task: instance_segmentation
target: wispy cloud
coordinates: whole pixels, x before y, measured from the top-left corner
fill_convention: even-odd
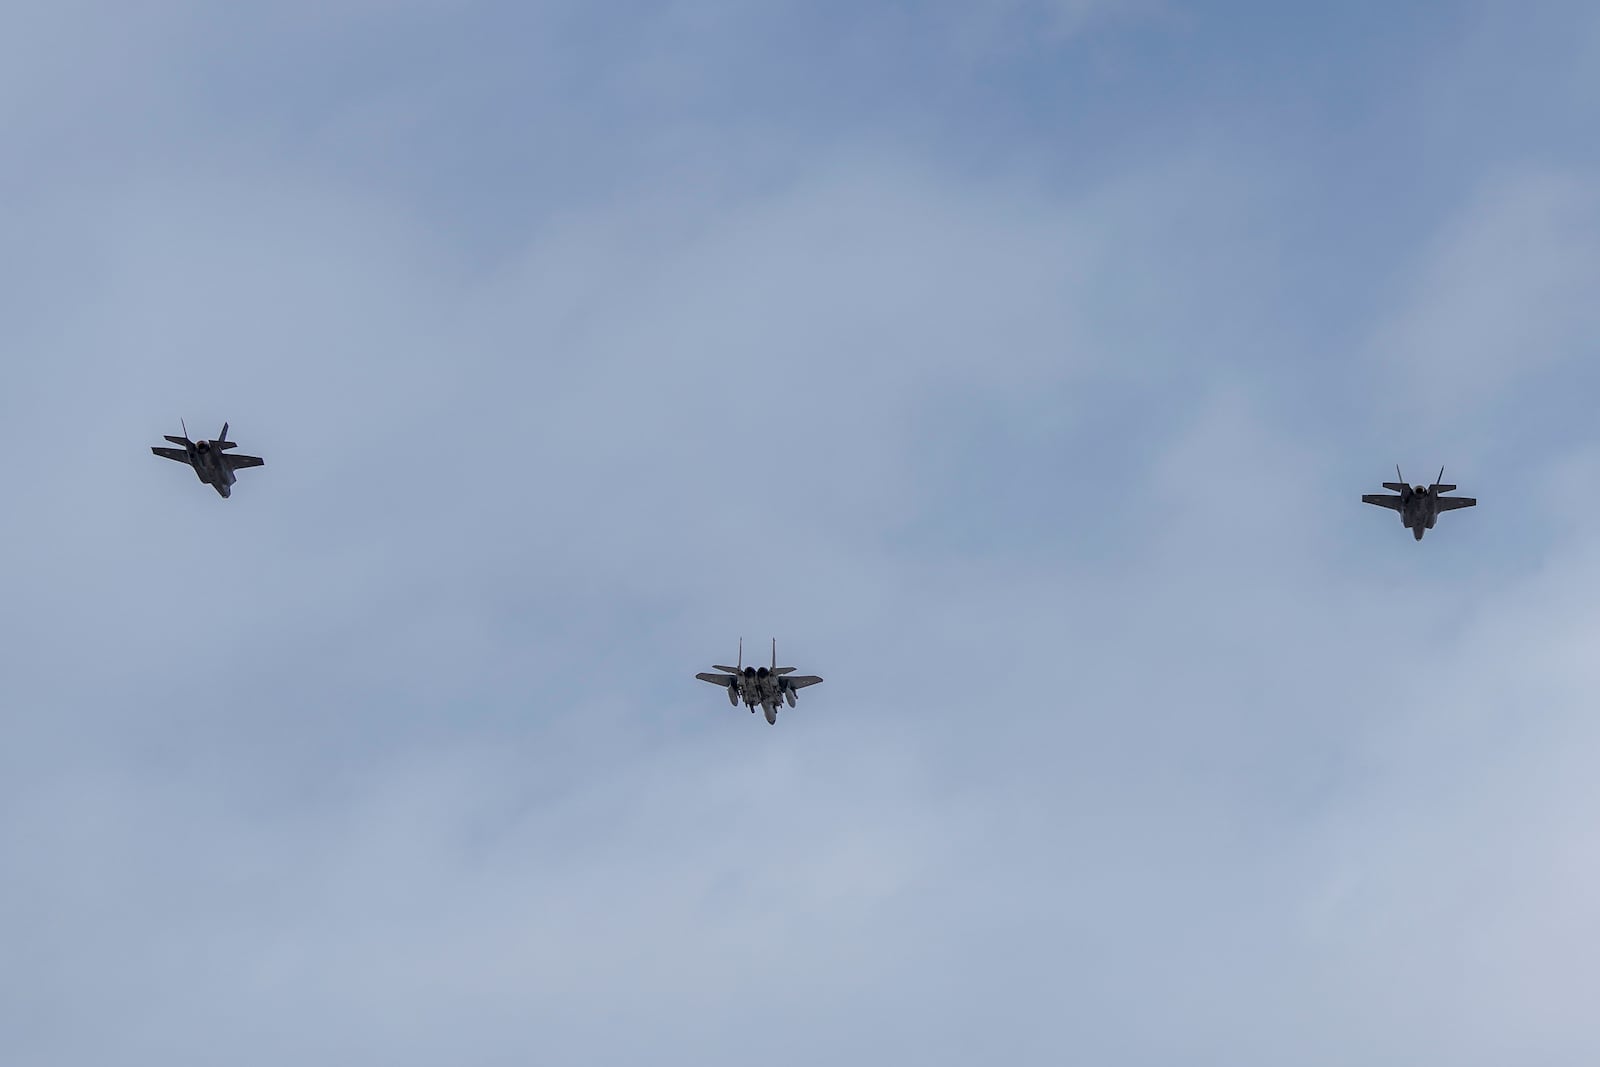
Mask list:
[[[1322,265],[1360,261],[1305,213],[1340,177],[1300,190],[1304,160],[1279,158],[1282,113],[1244,101],[1198,130],[1157,91],[1099,118],[1179,131],[1130,154],[1112,134],[1040,146],[985,123],[1056,85],[1073,43],[1014,47],[1048,33],[1141,32],[1121,6],[1009,3],[920,15],[876,5],[833,20],[796,7],[641,6],[622,27],[571,6],[419,5],[377,21],[370,5],[224,16],[174,6],[143,33],[110,42],[122,95],[100,108],[52,62],[10,74],[47,91],[8,172],[34,213],[12,217],[4,439],[10,454],[0,759],[0,1046],[27,1064],[339,1058],[353,1063],[664,1062],[1395,1063],[1591,1062],[1581,933],[1596,924],[1588,777],[1593,507],[1517,495],[1580,484],[1595,455],[1585,430],[1556,440],[1518,389],[1581,394],[1591,278],[1589,166],[1556,146],[1464,172],[1427,204],[1435,239],[1381,244],[1402,281],[1373,315]],[[1414,545],[1389,515],[1358,505],[1370,452],[1481,457],[1466,488],[1483,501]],[[772,729],[692,677],[743,639],[828,678]],[[227,503],[143,450],[182,416],[268,457]],[[1301,348],[1337,304],[1368,359],[1319,361]],[[1397,403],[1345,428],[1342,405],[1392,375]],[[78,149],[23,166],[55,129],[73,129]],[[1122,58],[1153,84],[1171,70],[1131,48]],[[1384,131],[1341,128],[1338,136],[1379,151]],[[1003,45],[957,70],[952,54]],[[940,137],[918,124],[939,99]]]
[[[1584,296],[1600,285],[1600,204],[1586,171],[1519,171],[1489,179],[1450,218],[1427,252],[1415,285],[1398,296],[1402,309],[1373,342],[1385,363],[1401,371],[1391,380],[1407,409],[1425,413],[1434,423],[1478,415],[1521,379],[1543,380],[1550,367],[1586,362],[1593,335],[1600,330],[1600,314]]]

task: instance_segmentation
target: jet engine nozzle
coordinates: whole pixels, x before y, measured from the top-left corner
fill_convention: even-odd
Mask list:
[[[761,667],[757,669],[757,676],[763,678],[767,677],[769,673],[769,669],[766,667]]]
[[[1414,492],[1420,495],[1424,495],[1428,492],[1427,487],[1420,485],[1414,486]]]
[[[756,672],[754,667],[746,667],[743,674],[747,677],[755,677]]]

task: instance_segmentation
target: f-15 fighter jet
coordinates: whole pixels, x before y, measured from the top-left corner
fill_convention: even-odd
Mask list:
[[[1366,494],[1361,497],[1363,502],[1399,511],[1403,526],[1413,531],[1414,539],[1419,541],[1423,538],[1425,531],[1434,527],[1438,515],[1446,511],[1476,506],[1476,498],[1456,497],[1444,497],[1440,494],[1456,490],[1456,485],[1442,483],[1443,467],[1439,474],[1439,480],[1429,486],[1410,486],[1405,481],[1397,465],[1397,476],[1401,479],[1395,483],[1382,483],[1385,488],[1401,495]]]
[[[183,448],[151,447],[155,455],[188,464],[203,483],[210,485],[224,498],[231,496],[231,486],[236,482],[235,471],[245,468],[260,466],[265,462],[259,457],[226,453],[238,445],[227,440],[228,424],[224,423],[218,439],[193,441],[188,438],[186,425],[180,420],[184,435],[180,437],[164,434],[164,439]]]
[[[731,705],[736,707],[742,699],[752,713],[759,704],[769,724],[775,725],[779,705],[786,701],[791,709],[797,704],[797,690],[824,681],[821,677],[810,675],[793,675],[794,667],[777,667],[774,638],[772,649],[772,662],[770,667],[745,667],[742,663],[742,639],[740,639],[738,666],[713,665],[713,670],[721,673],[702,672],[695,675],[698,679],[725,687]]]

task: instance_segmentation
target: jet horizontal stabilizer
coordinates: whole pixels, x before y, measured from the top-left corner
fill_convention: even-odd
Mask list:
[[[1407,493],[1411,491],[1411,485],[1401,482],[1384,482],[1381,483],[1384,488],[1394,492]]]
[[[192,443],[187,438],[171,435],[163,435],[164,439],[171,443],[186,447]]]

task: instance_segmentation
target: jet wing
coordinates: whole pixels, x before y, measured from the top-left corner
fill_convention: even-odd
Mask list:
[[[186,465],[190,465],[187,450],[179,448],[169,448],[156,446],[151,449],[155,455],[184,463]]]
[[[245,455],[228,454],[223,457],[230,468],[235,470],[263,465],[263,458]]]
[[[1457,497],[1442,497],[1437,499],[1437,507],[1440,512],[1475,506],[1477,502],[1475,498]]]
[[[788,686],[795,689],[801,688],[820,683],[824,680],[820,676],[804,675],[802,676],[793,676],[785,678]]]
[[[1361,498],[1362,502],[1399,511],[1401,509],[1402,497],[1382,494],[1364,494]]]
[[[695,677],[700,680],[726,687],[734,682],[734,676],[730,674],[716,674],[705,672],[699,672]]]

